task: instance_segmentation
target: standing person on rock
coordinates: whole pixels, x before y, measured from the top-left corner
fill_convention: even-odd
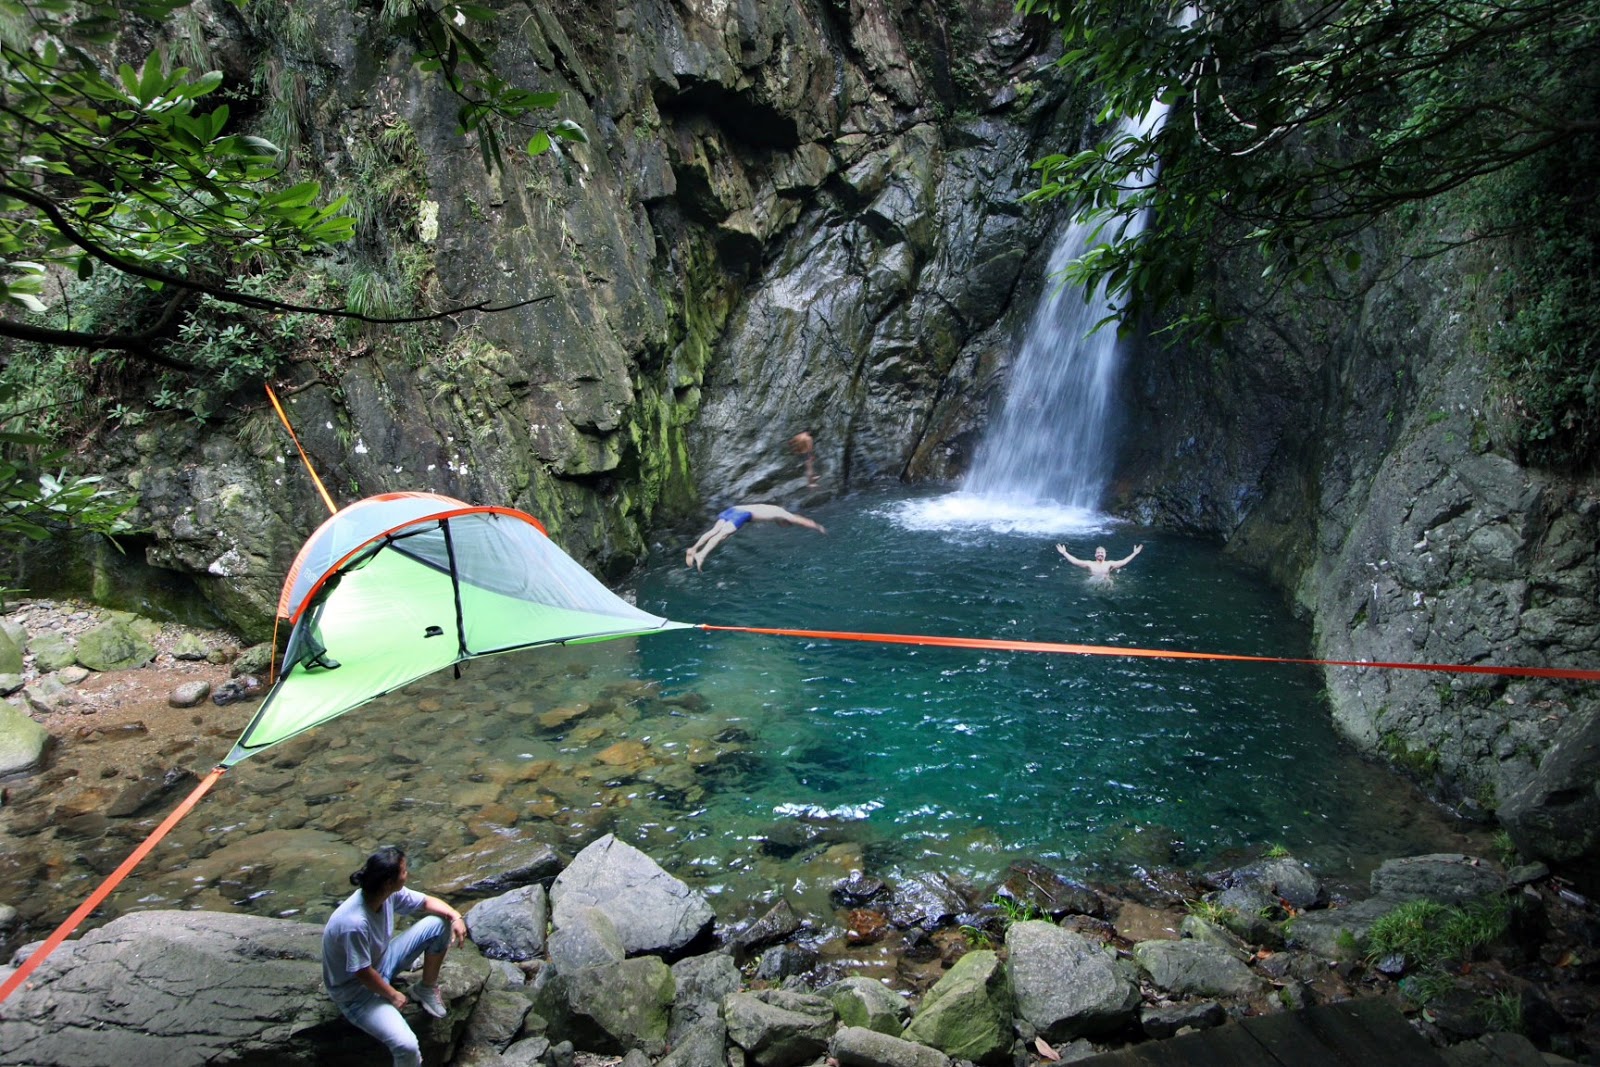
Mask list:
[[[807,431],[801,431],[793,436],[788,442],[791,452],[804,458],[804,466],[808,488],[814,488],[817,484],[818,479],[815,471],[814,450],[814,441],[812,435]]]
[[[322,938],[324,988],[348,1020],[389,1047],[395,1067],[421,1067],[420,1042],[399,1011],[410,1001],[390,983],[396,974],[413,966],[419,953],[424,961],[420,984],[413,988],[414,999],[429,1015],[441,1019],[447,1011],[438,987],[439,973],[448,948],[462,944],[468,932],[462,915],[441,899],[406,888],[408,869],[404,851],[389,845],[370,855],[362,869],[349,875],[351,884],[359,888],[332,913]],[[421,913],[427,915],[398,938],[394,938],[394,913]]]

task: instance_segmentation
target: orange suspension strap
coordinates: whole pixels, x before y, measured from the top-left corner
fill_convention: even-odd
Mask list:
[[[337,514],[338,509],[318,476],[286,415],[284,410],[270,384],[266,384],[265,389],[272,404],[295,445],[304,464],[315,486],[331,514]]]
[[[191,793],[134,851],[0,986],[0,1003],[4,1002],[34,971],[105,899],[212,787],[225,771],[226,767],[218,766],[208,773]]]
[[[1067,653],[1086,655],[1313,665],[1484,674],[1506,676],[1600,681],[1600,670],[1505,666],[1331,660],[1211,653],[1114,646],[933,636],[728,626],[700,624],[702,630],[835,640],[1004,651]]]

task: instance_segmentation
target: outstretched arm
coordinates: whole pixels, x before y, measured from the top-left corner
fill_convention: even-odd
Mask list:
[[[1079,559],[1068,552],[1064,544],[1057,544],[1056,547],[1058,552],[1071,564],[1081,567],[1087,568],[1091,565],[1087,561]]]
[[[1136,545],[1129,556],[1117,561],[1113,561],[1110,565],[1112,569],[1119,569],[1125,566],[1133,560],[1142,550],[1142,544]]]
[[[826,534],[825,528],[820,524],[803,516],[795,515],[791,513],[785,521],[812,529],[821,534]]]

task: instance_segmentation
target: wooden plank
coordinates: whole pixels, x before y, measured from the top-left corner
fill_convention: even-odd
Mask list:
[[[1296,1067],[1346,1067],[1347,1061],[1338,1057],[1335,1052],[1319,1042],[1317,1034],[1307,1026],[1304,1017],[1306,1010],[1248,1018],[1241,1023],[1242,1028],[1261,1045],[1264,1056],[1259,1062],[1292,1064]],[[1378,1060],[1364,1067],[1381,1067],[1383,1060]]]
[[[1324,1005],[1306,1012],[1306,1027],[1341,1057],[1340,1062],[1359,1067],[1369,1067],[1373,1064],[1414,1064],[1418,1067],[1444,1067],[1444,1061],[1423,1036],[1415,1031],[1395,1006],[1384,1000],[1369,998]]]
[[[1161,1040],[1151,1041],[1113,1052],[1104,1053],[1076,1062],[1083,1067],[1240,1067],[1245,1064],[1254,1067],[1299,1067],[1303,1061],[1282,1061],[1269,1054],[1240,1024],[1230,1022],[1218,1028]]]

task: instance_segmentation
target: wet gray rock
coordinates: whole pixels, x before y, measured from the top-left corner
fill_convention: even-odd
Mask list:
[[[715,915],[703,896],[668,874],[643,852],[609,834],[585,847],[553,882],[550,892],[554,924],[559,931],[573,910],[595,906],[605,910],[629,956],[650,953],[671,955],[682,951],[710,930]]]
[[[998,892],[1039,913],[1058,919],[1069,914],[1079,914],[1102,918],[1105,916],[1105,906],[1098,894],[1088,887],[1065,878],[1042,864],[1031,862],[1012,864]]]
[[[586,1050],[615,1054],[638,1048],[654,1058],[665,1054],[675,985],[669,965],[652,955],[587,967],[565,976],[569,1031],[575,1043]]]
[[[1147,941],[1136,944],[1133,950],[1134,957],[1158,988],[1175,995],[1210,997],[1222,996],[1245,997],[1262,990],[1264,983],[1229,951],[1215,945],[1185,939]]]
[[[574,974],[585,968],[616,963],[627,957],[626,947],[609,915],[602,908],[566,908],[548,940],[548,954],[552,966],[563,975]]]
[[[1275,901],[1281,900],[1297,910],[1302,911],[1326,905],[1327,899],[1326,889],[1304,864],[1288,857],[1262,860],[1234,870],[1220,877],[1219,882],[1226,887],[1237,886],[1255,886]]]
[[[46,715],[79,705],[79,697],[55,675],[47,675],[34,680],[23,688],[22,695],[29,708],[37,714]]]
[[[491,838],[475,842],[468,848],[455,852],[428,866],[424,872],[431,892],[449,898],[489,896],[536,883],[546,883],[559,873],[563,865],[560,855],[549,844],[511,839]]]
[[[731,993],[723,1004],[729,1040],[744,1051],[750,1061],[761,1067],[792,1067],[811,1062],[825,1052],[834,1026],[834,1014],[831,1005],[822,997],[779,990]]]
[[[1140,1001],[1138,986],[1110,952],[1094,941],[1046,922],[1015,923],[1007,930],[1008,967],[1018,1015],[1050,1042],[1109,1032],[1129,1022]]]
[[[1199,1001],[1147,1006],[1141,1009],[1139,1017],[1141,1027],[1148,1036],[1154,1039],[1162,1039],[1172,1037],[1184,1028],[1199,1030],[1213,1028],[1223,1024],[1227,1017],[1225,1010],[1217,1001]]]
[[[672,1050],[657,1063],[656,1067],[728,1067],[730,1060],[728,1056],[726,1027],[719,1019],[714,1022],[706,1022],[691,1028],[674,1041]]]
[[[77,661],[92,670],[101,671],[124,670],[142,666],[154,657],[155,649],[140,633],[133,623],[113,618],[88,630],[79,636],[77,644]]]
[[[868,1028],[845,1026],[835,1032],[829,1044],[829,1055],[844,1067],[950,1067],[951,1058],[931,1047],[900,1039]]]
[[[822,991],[831,1001],[842,1025],[848,1027],[862,1027],[895,1037],[900,1037],[910,1008],[905,998],[889,989],[881,982],[866,977],[854,976],[840,980]]]
[[[52,739],[48,730],[9,702],[0,701],[0,776],[26,771],[39,765],[48,751]]]
[[[952,880],[938,872],[911,876],[896,884],[890,899],[889,910],[890,921],[899,928],[917,927],[931,931],[956,916],[970,910],[971,904],[966,895]]]
[[[1426,898],[1445,904],[1463,904],[1488,896],[1503,893],[1506,887],[1504,876],[1483,862],[1460,854],[1434,854],[1386,860],[1371,876],[1370,883],[1374,895],[1405,899]]]
[[[730,942],[733,948],[740,953],[749,953],[772,944],[785,940],[801,928],[801,923],[787,900],[781,900],[776,905],[733,935]]]
[[[1564,724],[1525,785],[1509,795],[1496,814],[1522,854],[1542,857],[1572,870],[1581,882],[1600,887],[1600,712],[1592,706],[1580,709]]]
[[[46,1067],[126,1067],[130,1064],[159,1063],[166,1067],[199,1067],[221,1063],[355,1062],[373,1056],[374,1041],[345,1021],[321,988],[319,925],[220,912],[132,912],[59,947],[8,1000],[5,1025],[0,1025],[0,1061]],[[414,1021],[425,1057],[437,1062],[451,1045],[484,984],[488,968],[475,953],[456,951],[447,958],[440,984],[452,1010],[442,1021],[419,1017]]]
[[[676,1049],[690,1031],[711,1027],[720,1031],[722,1027],[721,1006],[724,999],[741,988],[742,977],[732,957],[721,952],[684,958],[671,965],[675,989],[668,1040]]]
[[[474,904],[464,914],[471,938],[484,954],[493,960],[520,961],[542,956],[545,950],[548,921],[548,906],[544,888],[536,884],[517,889]]]
[[[176,708],[189,708],[197,706],[205,701],[211,692],[211,684],[206,681],[195,681],[181,684],[173,689],[167,699],[169,706]]]
[[[759,981],[778,982],[785,978],[804,974],[818,963],[819,958],[816,952],[802,946],[790,944],[774,946],[761,953],[753,976]]]
[[[497,1053],[503,1052],[516,1037],[532,1006],[527,997],[515,991],[485,991],[479,998],[462,1035],[463,1042],[468,1045],[479,1045],[491,1048]]]
[[[980,1064],[997,1064],[1007,1059],[1013,1040],[1012,1017],[1016,1006],[1007,969],[992,950],[976,950],[963,955],[924,996],[901,1037],[933,1047],[956,1059],[964,1059]]]

